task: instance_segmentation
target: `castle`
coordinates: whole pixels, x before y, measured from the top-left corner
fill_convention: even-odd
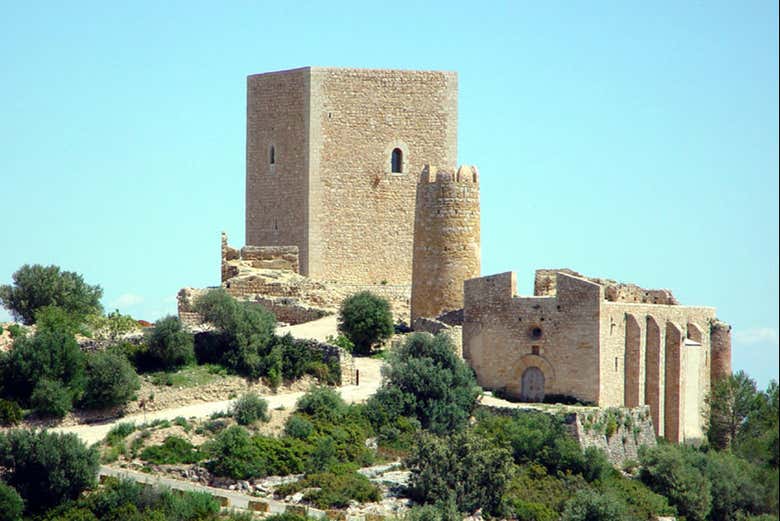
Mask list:
[[[284,322],[304,322],[331,312],[346,295],[367,288],[389,298],[410,323],[462,327],[462,355],[473,367],[481,386],[527,401],[541,401],[548,397],[567,397],[604,407],[648,405],[656,433],[674,442],[695,441],[703,436],[705,397],[713,381],[731,372],[730,327],[717,320],[714,308],[680,306],[670,292],[585,277],[570,270],[538,270],[533,297],[518,297],[514,272],[480,277],[479,173],[474,166],[457,167],[457,74],[450,72],[348,69],[311,67],[249,76],[247,88],[246,245],[241,251],[230,247],[222,236],[222,286],[233,295],[265,304]],[[193,292],[180,292],[180,316],[190,319]]]

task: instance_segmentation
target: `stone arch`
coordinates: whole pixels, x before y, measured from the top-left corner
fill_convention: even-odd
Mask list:
[[[522,377],[526,370],[532,367],[536,367],[542,372],[544,379],[545,392],[550,394],[550,390],[555,388],[555,373],[552,365],[542,356],[531,354],[527,354],[522,356],[509,372],[510,377],[508,385],[506,387],[507,392],[512,396],[519,398],[522,391],[521,387]]]
[[[624,405],[627,407],[636,407],[640,405],[640,387],[641,329],[637,319],[632,315],[626,314],[625,341],[625,355],[624,370],[625,374]]]
[[[690,340],[699,344],[702,344],[703,337],[702,330],[698,325],[692,322],[688,322],[686,326],[686,337]]]

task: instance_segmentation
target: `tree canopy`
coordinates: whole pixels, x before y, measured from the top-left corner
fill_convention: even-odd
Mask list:
[[[37,264],[31,265],[25,264],[13,274],[13,285],[0,285],[0,303],[11,312],[14,317],[26,324],[33,324],[36,320],[36,311],[47,306],[56,306],[77,317],[85,317],[90,314],[103,312],[100,300],[104,292],[100,286],[87,284],[79,273],[63,271],[56,265],[44,266]]]

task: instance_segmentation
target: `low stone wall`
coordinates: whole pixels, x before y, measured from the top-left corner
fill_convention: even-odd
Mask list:
[[[341,378],[339,383],[343,386],[356,384],[356,369],[352,355],[343,349],[337,346],[331,344],[313,341],[308,341],[313,348],[321,350],[323,354],[323,358],[326,362],[334,359],[338,361],[340,368]]]
[[[308,306],[295,299],[283,297],[276,298],[257,295],[247,301],[258,303],[273,313],[276,317],[277,321],[293,325],[312,321],[335,313],[335,310],[316,307],[312,306]]]
[[[609,460],[613,465],[620,466],[628,460],[638,460],[638,451],[640,446],[656,446],[656,440],[649,408],[645,405],[633,409],[623,408],[617,408],[599,409],[594,411],[569,413],[565,416],[565,421],[570,431],[583,449],[589,447],[596,447],[605,451]]]
[[[111,346],[121,342],[125,342],[137,346],[145,343],[148,339],[148,333],[152,328],[145,328],[147,329],[134,331],[120,336],[114,339],[96,339],[84,337],[77,337],[76,339],[82,351],[90,352],[101,351],[106,349]]]
[[[648,405],[635,408],[615,408],[601,409],[594,407],[560,406],[560,408],[530,404],[526,407],[521,404],[510,406],[497,406],[490,404],[481,404],[477,407],[497,414],[512,416],[523,414],[548,414],[562,418],[570,434],[578,443],[583,450],[589,447],[596,447],[604,451],[611,464],[619,468],[628,460],[638,460],[639,447],[644,446],[654,447],[657,443]]]
[[[450,337],[454,345],[456,354],[459,358],[463,358],[462,326],[450,326],[438,320],[424,317],[417,317],[413,325],[414,332],[427,332],[434,335],[441,333]]]
[[[299,269],[299,250],[297,246],[261,246],[247,245],[239,250],[228,245],[227,235],[223,232],[221,236],[221,279],[223,283],[229,279],[236,276],[245,269],[260,269],[283,270],[298,273]]]
[[[253,293],[234,295],[231,290],[227,288],[228,293],[241,300],[259,304],[274,314],[277,321],[294,325],[318,319],[333,314],[336,310],[332,308],[326,308],[310,305],[294,297],[257,295]],[[183,324],[191,328],[203,325],[203,319],[194,309],[195,300],[211,289],[182,288],[178,295],[178,315]]]

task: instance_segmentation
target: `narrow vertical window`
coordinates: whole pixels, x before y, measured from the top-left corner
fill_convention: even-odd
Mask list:
[[[402,173],[403,169],[402,170],[403,164],[403,154],[400,148],[396,148],[392,150],[391,159],[391,173]]]
[[[274,165],[275,163],[275,147],[272,145],[269,150],[269,164]]]

